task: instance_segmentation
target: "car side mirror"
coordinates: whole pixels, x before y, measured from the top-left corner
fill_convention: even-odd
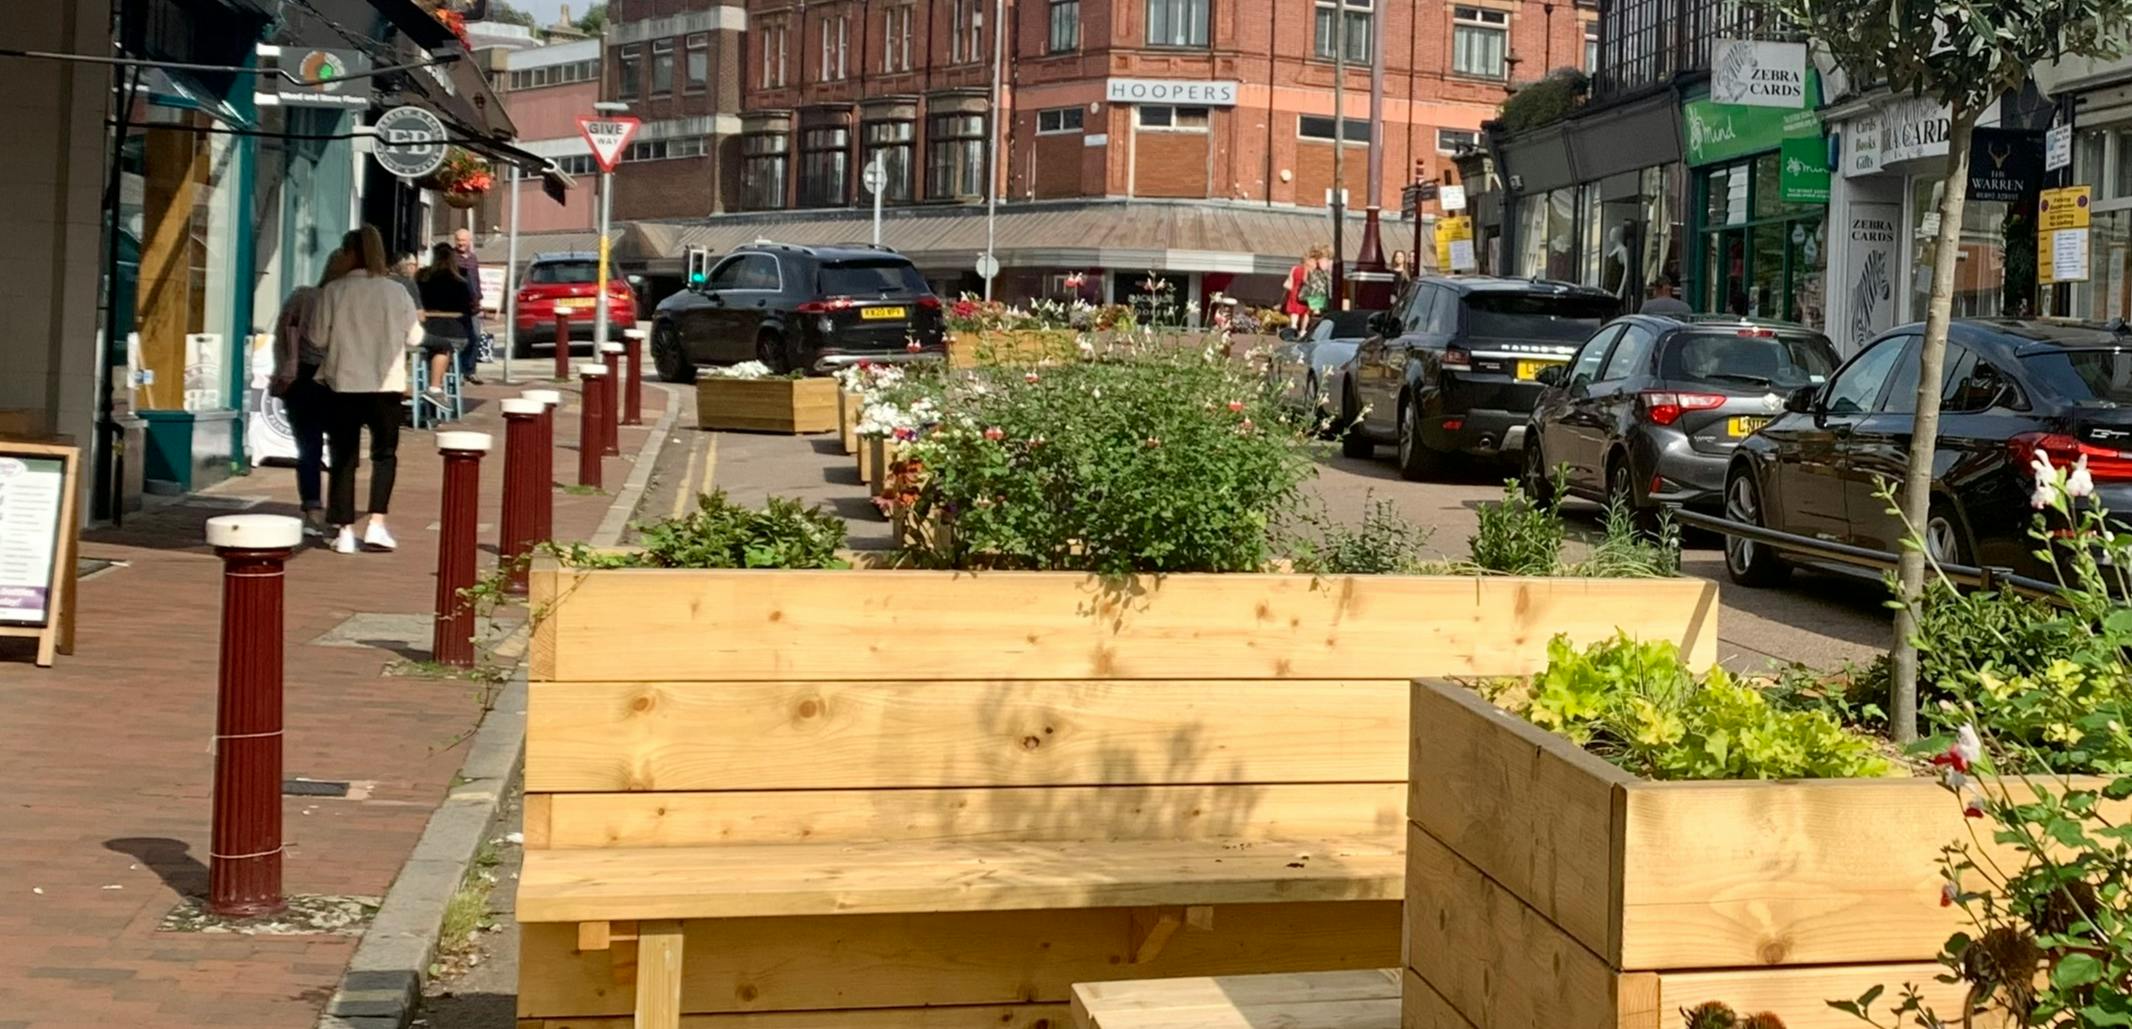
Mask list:
[[[1560,386],[1565,380],[1565,368],[1560,365],[1551,365],[1539,370],[1536,376],[1536,381],[1545,386],[1552,387]]]
[[[1793,413],[1812,413],[1816,410],[1820,391],[1820,386],[1805,386],[1794,390],[1787,396],[1784,407],[1786,411]]]

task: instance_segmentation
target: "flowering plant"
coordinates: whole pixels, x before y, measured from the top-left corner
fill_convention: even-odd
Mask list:
[[[702,373],[705,377],[747,380],[753,380],[777,377],[766,363],[758,361],[747,361],[728,366],[715,366],[703,368]]]
[[[493,170],[486,160],[462,148],[451,148],[443,162],[432,176],[437,188],[452,197],[477,198],[491,188],[494,182]]]

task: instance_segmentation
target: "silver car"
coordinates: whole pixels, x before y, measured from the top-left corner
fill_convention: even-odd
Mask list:
[[[1269,380],[1293,408],[1315,412],[1318,423],[1332,429],[1340,428],[1329,423],[1346,389],[1345,374],[1357,347],[1368,334],[1368,321],[1375,311],[1353,310],[1328,313],[1316,319],[1302,338],[1284,342],[1274,349],[1268,368]]]

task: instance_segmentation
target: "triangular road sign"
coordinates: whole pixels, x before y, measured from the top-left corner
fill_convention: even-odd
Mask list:
[[[599,117],[579,117],[578,122],[581,132],[591,149],[595,160],[603,171],[612,173],[629,142],[640,126],[640,119],[624,116],[603,116]]]

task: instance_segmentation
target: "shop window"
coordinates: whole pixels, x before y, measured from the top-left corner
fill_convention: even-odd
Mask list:
[[[987,117],[982,114],[958,113],[932,116],[928,122],[928,197],[935,199],[973,199],[983,194]]]
[[[1339,45],[1344,41],[1346,50],[1345,61],[1352,63],[1369,64],[1372,54],[1371,36],[1373,0],[1317,0],[1315,11],[1314,54],[1321,60],[1332,60]],[[1344,18],[1344,36],[1341,22]]]
[[[788,152],[788,137],[781,133],[760,133],[746,136],[742,139],[741,201],[744,208],[750,210],[773,210],[785,207],[785,187]]]
[[[906,120],[868,122],[864,127],[865,150],[869,160],[878,159],[884,174],[883,201],[891,203],[907,203],[914,199],[912,173],[913,163],[914,123]]]
[[[1518,201],[1522,220],[1520,231],[1520,251],[1517,274],[1524,276],[1569,281],[1576,277],[1577,189],[1567,188],[1524,197]]]
[[[617,48],[617,96],[623,99],[633,99],[639,96],[641,91],[641,74],[642,54],[641,45],[633,44]]]
[[[1209,0],[1147,0],[1147,46],[1204,47],[1208,46]]]
[[[1074,51],[1079,48],[1080,0],[1049,0],[1049,15],[1048,52],[1054,54]]]
[[[1497,79],[1506,77],[1506,61],[1509,16],[1507,12],[1485,8],[1459,6],[1454,8],[1453,45],[1453,71],[1458,74]]]
[[[651,41],[651,61],[650,92],[652,96],[665,96],[673,93],[675,65],[674,41],[669,39]]]
[[[1470,130],[1456,129],[1437,129],[1436,134],[1436,149],[1439,154],[1454,155],[1477,148],[1479,144],[1478,133]]]
[[[848,185],[849,179],[850,133],[848,128],[836,126],[805,129],[802,133],[802,160],[799,184],[799,205],[803,207],[845,206],[849,201]]]
[[[1303,115],[1298,117],[1298,137],[1304,139],[1331,141],[1334,137],[1334,119],[1328,116]],[[1367,145],[1370,140],[1369,122],[1365,119],[1348,118],[1343,120],[1342,129],[1346,143]]]
[[[707,90],[709,74],[708,34],[698,33],[687,37],[686,43],[685,84],[686,91],[690,93],[701,93]]]
[[[911,70],[911,53],[914,7],[910,5],[889,7],[884,13],[883,36],[883,58],[882,69],[884,73],[906,72]]]
[[[1210,124],[1210,109],[1205,107],[1179,107],[1163,105],[1141,105],[1136,108],[1136,119],[1140,128],[1191,132],[1206,132]]]
[[[1077,133],[1083,131],[1084,119],[1084,109],[1079,106],[1042,110],[1038,112],[1038,126],[1037,130],[1039,135]]]
[[[1964,204],[1959,261],[1956,268],[1952,315],[1957,318],[1994,317],[2004,313],[2007,250],[2003,230],[2010,205],[2001,202],[1971,200]],[[1934,176],[1912,179],[1912,254],[1922,255],[1913,264],[1910,313],[1922,319],[1930,302],[1932,262],[1926,258],[1935,244],[1939,226],[1938,206],[1943,186]],[[2091,243],[2091,279],[2096,254]]]

